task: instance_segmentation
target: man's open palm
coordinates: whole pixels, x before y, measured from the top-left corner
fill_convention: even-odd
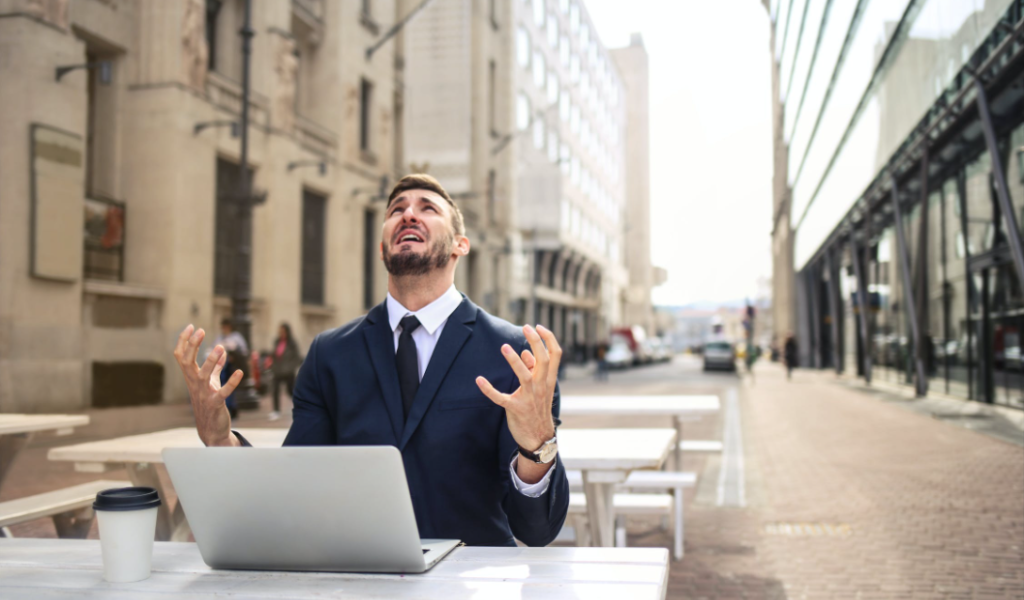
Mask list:
[[[200,368],[196,360],[199,347],[206,334],[203,329],[194,330],[193,326],[189,324],[180,334],[174,351],[174,355],[185,378],[200,438],[207,446],[222,445],[234,445],[230,429],[231,419],[226,404],[226,400],[242,380],[243,374],[241,370],[236,370],[222,387],[220,379],[227,357],[225,349],[219,345],[212,350]]]

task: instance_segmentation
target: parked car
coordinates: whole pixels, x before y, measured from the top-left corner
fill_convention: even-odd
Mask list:
[[[623,369],[633,365],[633,354],[628,345],[623,341],[617,341],[613,338],[608,350],[605,355],[605,359],[610,369]]]
[[[671,361],[671,350],[666,340],[660,337],[652,337],[650,340],[651,354],[654,363],[661,363]]]
[[[714,369],[722,369],[732,371],[736,371],[736,352],[733,344],[727,341],[712,341],[705,344],[703,354],[703,370],[708,371]]]
[[[616,328],[611,331],[611,336],[622,339],[626,343],[633,355],[633,364],[637,365],[650,362],[651,360],[648,350],[645,346],[645,342],[647,338],[644,328],[636,325],[631,327],[626,327]]]

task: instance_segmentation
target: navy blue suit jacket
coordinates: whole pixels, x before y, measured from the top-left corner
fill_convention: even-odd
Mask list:
[[[518,448],[509,430],[504,410],[481,393],[474,380],[481,374],[499,390],[511,394],[520,384],[499,349],[506,343],[521,352],[529,346],[520,328],[484,312],[465,297],[445,324],[405,422],[396,366],[393,332],[389,323],[386,302],[372,308],[367,315],[315,337],[295,382],[293,423],[284,444],[296,446],[351,445],[391,445],[401,450],[420,537],[459,539],[469,545],[512,546],[514,537],[531,546],[543,546],[553,541],[563,525],[568,509],[569,489],[564,469],[557,458],[547,492],[536,499],[527,497],[513,487],[509,466]],[[552,413],[558,423],[559,392],[556,388]]]

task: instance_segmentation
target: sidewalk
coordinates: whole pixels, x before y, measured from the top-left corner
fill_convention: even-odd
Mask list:
[[[695,503],[688,512],[687,559],[672,572],[670,596],[683,598],[1020,598],[1024,593],[1024,456],[1020,447],[912,412],[836,383],[833,373],[797,372],[789,383],[780,367],[762,363],[753,384],[746,380],[741,393],[748,508],[729,511]]]

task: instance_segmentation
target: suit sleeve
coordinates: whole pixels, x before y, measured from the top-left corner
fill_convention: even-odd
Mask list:
[[[511,474],[508,466],[514,456],[518,451],[518,447],[511,435],[506,424],[502,429],[499,456],[505,476],[509,479],[504,507],[512,531],[515,537],[529,546],[545,546],[553,542],[561,530],[568,512],[569,498],[569,485],[561,457],[557,456],[551,471],[550,485],[546,493],[536,498],[529,497],[517,491],[511,480]],[[556,384],[552,407],[552,412],[556,427],[560,425],[559,415],[560,407],[560,390]]]
[[[320,364],[318,358],[318,348],[321,338],[317,335],[310,347],[308,355],[300,368],[295,382],[293,396],[293,422],[284,443],[285,446],[309,446],[332,445],[336,443],[334,417],[329,408],[329,400],[323,392],[320,380]]]

